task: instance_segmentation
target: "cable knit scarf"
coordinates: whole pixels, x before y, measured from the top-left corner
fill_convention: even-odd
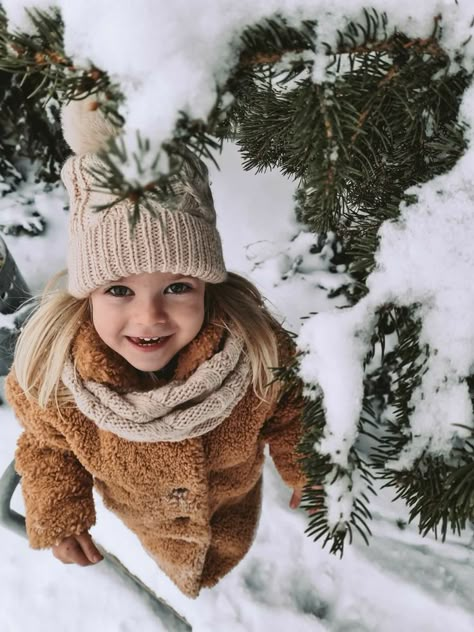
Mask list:
[[[71,392],[80,411],[100,427],[130,441],[151,442],[165,441],[174,442],[203,435],[220,425],[229,415],[244,395],[250,383],[251,375],[250,362],[244,348],[243,340],[231,332],[225,341],[223,349],[201,364],[186,381],[175,380],[164,386],[146,392],[134,391],[121,394],[102,384],[91,381],[83,381],[76,371],[71,356],[67,360],[63,370],[62,379],[65,385]]]

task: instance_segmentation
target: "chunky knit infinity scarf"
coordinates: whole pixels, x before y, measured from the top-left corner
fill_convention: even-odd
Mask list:
[[[151,442],[165,441],[174,442],[203,435],[220,425],[229,415],[244,395],[250,383],[251,375],[250,363],[241,338],[230,332],[225,342],[223,349],[201,364],[186,381],[175,380],[164,386],[144,392],[136,391],[121,394],[102,384],[92,381],[82,380],[75,369],[72,357],[68,357],[63,370],[62,381],[71,392],[80,411],[100,427],[130,441]]]

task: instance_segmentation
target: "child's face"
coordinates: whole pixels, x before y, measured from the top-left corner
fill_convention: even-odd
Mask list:
[[[181,349],[194,339],[201,329],[204,319],[204,300],[205,284],[202,280],[168,273],[155,272],[128,276],[117,281],[111,282],[95,290],[91,295],[93,324],[100,338],[112,349],[123,357],[133,366],[142,371],[156,371],[164,368]]]

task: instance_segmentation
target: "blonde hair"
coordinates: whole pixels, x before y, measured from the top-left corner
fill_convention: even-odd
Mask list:
[[[208,284],[206,288],[206,308],[208,322],[214,321],[229,329],[233,327],[244,339],[252,370],[252,379],[254,391],[258,398],[265,402],[274,403],[280,390],[280,386],[272,370],[279,365],[278,350],[276,331],[282,327],[266,308],[263,297],[253,283],[238,274],[229,272],[226,281],[218,284]]]
[[[13,367],[13,371],[20,386],[28,398],[45,407],[53,401],[57,407],[72,402],[72,397],[61,381],[62,370],[73,340],[83,322],[91,319],[88,298],[77,299],[61,288],[57,287],[60,280],[67,272],[63,271],[51,279],[36,307],[22,329],[16,346]],[[271,403],[275,401],[279,390],[278,384],[274,379],[272,368],[278,366],[278,347],[275,333],[279,325],[264,306],[263,297],[252,283],[235,273],[228,273],[227,281],[217,284],[207,284],[205,296],[206,322],[215,322],[226,329],[234,328],[244,339],[252,370],[252,381],[255,394],[263,401]]]
[[[23,327],[17,342],[14,355],[13,370],[18,383],[28,398],[37,402],[41,407],[45,407],[53,400],[57,406],[72,401],[72,397],[61,381],[61,373],[72,342],[83,321],[90,317],[88,298],[78,299],[69,294],[66,290],[57,287],[62,277],[66,276],[66,271],[62,271],[53,277],[47,285],[40,299],[35,299],[36,305]]]

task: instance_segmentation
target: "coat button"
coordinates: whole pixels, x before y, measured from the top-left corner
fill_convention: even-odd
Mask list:
[[[187,488],[181,487],[179,488],[172,489],[169,495],[170,498],[176,500],[183,500],[187,498],[189,491]]]

